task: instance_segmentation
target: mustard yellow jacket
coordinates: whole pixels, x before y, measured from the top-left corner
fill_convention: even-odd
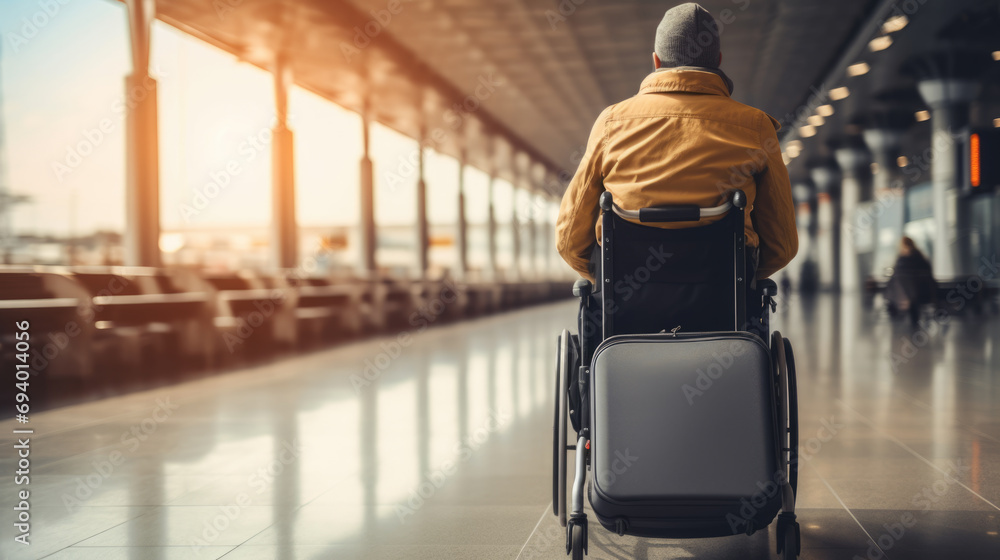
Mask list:
[[[694,204],[704,208],[723,204],[726,191],[737,187],[747,193],[748,207],[745,230],[748,246],[759,247],[758,278],[766,278],[783,267],[796,255],[798,244],[794,210],[787,170],[783,162],[776,133],[780,125],[766,113],[733,100],[721,77],[711,72],[688,69],[661,69],[644,78],[638,95],[604,109],[594,125],[583,158],[562,199],[555,230],[557,250],[567,263],[584,277],[594,280],[588,269],[590,249],[600,236],[599,195],[606,190],[612,193],[617,204],[627,210],[667,204]],[[668,228],[695,227],[699,222],[656,224]],[[719,217],[702,219],[700,226],[715,220]]]

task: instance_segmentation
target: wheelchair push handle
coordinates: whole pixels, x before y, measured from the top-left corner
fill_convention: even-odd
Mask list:
[[[637,210],[625,210],[614,203],[613,198],[610,192],[603,192],[600,198],[600,208],[606,212],[613,211],[619,216],[626,219],[637,220],[641,223],[683,222],[698,221],[703,218],[717,216],[725,214],[733,208],[745,208],[747,203],[745,192],[737,189],[732,192],[732,199],[719,206],[708,208],[702,208],[696,205],[673,205],[645,208]]]

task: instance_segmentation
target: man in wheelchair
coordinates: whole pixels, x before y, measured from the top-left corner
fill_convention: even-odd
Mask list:
[[[797,252],[797,234],[789,180],[776,135],[778,122],[763,112],[732,100],[732,84],[722,71],[717,22],[702,7],[688,3],[668,10],[658,28],[653,57],[654,72],[645,78],[636,96],[606,108],[595,122],[583,159],[562,200],[556,227],[558,253],[582,276],[573,290],[581,299],[578,336],[563,330],[558,344],[553,459],[553,512],[567,529],[567,551],[576,560],[587,554],[588,526],[584,495],[602,526],[623,536],[682,538],[751,534],[777,520],[778,553],[794,560],[800,548],[794,505],[797,480],[797,413],[794,367],[790,343],[766,324],[778,288],[768,277],[786,265]],[[703,371],[711,371],[712,390],[694,402],[684,392]],[[630,450],[644,458],[623,473],[613,469],[615,450]],[[576,451],[571,505],[566,504],[567,451]],[[713,358],[729,352],[740,358],[727,365],[738,373],[725,374]],[[749,500],[763,505],[748,514],[740,507]],[[576,434],[576,445],[567,444],[568,420]]]
[[[648,270],[640,269],[606,287],[595,281],[601,273],[598,242],[601,238],[598,198],[607,191],[630,222],[639,222],[637,211],[665,205],[706,208],[722,206],[735,188],[745,192],[746,288],[751,295],[749,317],[759,316],[757,280],[766,279],[786,265],[796,254],[798,242],[790,185],[776,134],[779,123],[761,111],[731,99],[732,83],[719,67],[722,59],[717,22],[699,4],[687,3],[668,10],[657,30],[653,60],[654,71],[643,80],[637,95],[604,109],[594,125],[584,156],[563,197],[556,226],[557,250],[570,266],[594,284],[595,297],[610,288],[645,310],[673,309],[679,323],[636,325],[657,329],[705,330],[706,322],[698,318],[713,316],[709,309],[727,304],[722,298],[713,297],[711,254],[701,259],[675,254],[656,256],[657,246],[643,249],[653,257]],[[652,308],[632,300],[661,268],[703,277],[705,287],[658,294],[661,301]],[[686,220],[682,213],[650,225],[660,228],[679,229],[699,227],[724,219],[724,213]],[[699,308],[699,312],[684,313],[684,307]]]

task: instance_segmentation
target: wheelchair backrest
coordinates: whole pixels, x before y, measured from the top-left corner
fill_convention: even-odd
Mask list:
[[[732,193],[728,207],[705,210],[692,206],[668,206],[629,212],[617,208],[610,192],[602,193],[601,276],[603,339],[618,334],[657,333],[677,329],[683,332],[702,332],[744,330],[746,322],[746,285],[744,219],[746,194],[737,190]],[[686,222],[699,220],[702,216],[722,213],[724,218],[707,225],[680,229],[669,229],[633,223],[618,213],[647,222]]]

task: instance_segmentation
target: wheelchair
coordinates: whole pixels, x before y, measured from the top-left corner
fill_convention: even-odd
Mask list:
[[[733,189],[719,207],[669,206],[627,211],[618,207],[609,191],[601,195],[602,223],[598,288],[582,278],[572,288],[581,303],[577,334],[562,330],[557,345],[553,448],[553,511],[566,531],[566,553],[581,560],[588,551],[588,520],[584,508],[584,491],[601,526],[620,535],[656,538],[701,538],[754,533],[776,522],[777,554],[784,560],[795,559],[800,552],[800,533],[794,510],[797,489],[798,417],[794,359],[790,342],[778,332],[769,333],[769,313],[776,310],[777,285],[762,279],[750,290],[744,231],[746,193]],[[679,229],[654,228],[647,223],[696,222],[710,216],[723,216],[711,224]],[[567,505],[568,451],[575,451],[575,477]],[[568,442],[570,426],[575,433],[575,446]]]

